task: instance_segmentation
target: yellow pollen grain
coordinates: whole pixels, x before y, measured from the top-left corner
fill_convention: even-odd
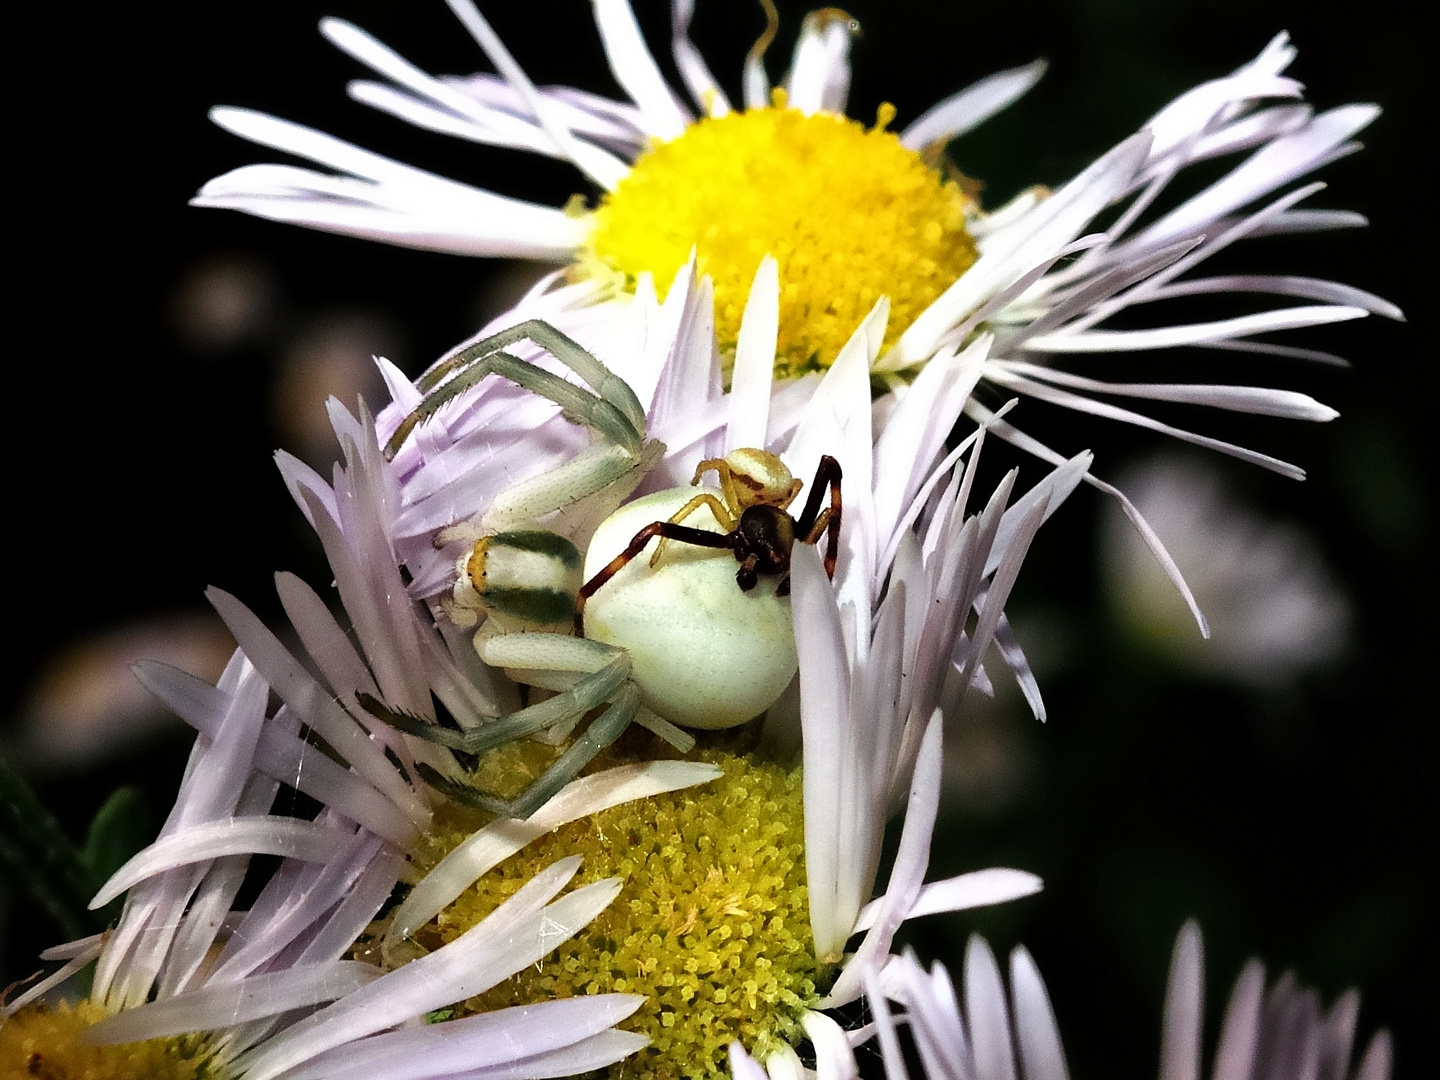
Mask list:
[[[801,1039],[800,1016],[817,1002],[831,974],[814,959],[805,882],[801,772],[713,750],[706,757],[721,766],[725,775],[710,784],[613,808],[559,829],[532,844],[479,881],[416,937],[430,949],[452,940],[477,923],[541,869],[570,854],[583,856],[582,868],[572,887],[617,875],[624,883],[619,897],[580,934],[535,965],[459,1007],[455,1015],[586,994],[622,992],[646,995],[645,1005],[621,1026],[648,1035],[651,1045],[610,1070],[615,1077],[665,1080],[728,1075],[726,1048],[735,1039],[760,1057]],[[462,810],[442,809],[418,858],[422,872],[474,830],[474,818]]]
[[[977,250],[965,227],[966,194],[884,128],[895,112],[883,105],[874,129],[831,113],[806,114],[786,107],[779,92],[774,106],[700,120],[674,140],[653,145],[597,207],[581,270],[622,275],[630,285],[646,270],[663,290],[695,248],[699,271],[714,280],[716,332],[723,353],[732,357],[752,278],[766,253],[777,258],[781,291],[776,374],[787,375],[828,366],[881,295],[889,296],[891,307],[885,347],[974,262]]]
[[[85,1044],[78,1038],[85,1029],[108,1015],[103,1008],[85,1000],[75,1005],[64,1002],[55,1007],[27,1007],[0,1022],[0,1076],[37,1077],[46,1080],[219,1080],[227,1074],[215,1067],[206,1041],[196,1036],[184,1036],[105,1046]]]

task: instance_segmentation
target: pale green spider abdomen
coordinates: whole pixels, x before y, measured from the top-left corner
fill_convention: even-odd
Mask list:
[[[736,583],[737,561],[732,551],[670,542],[653,570],[648,560],[658,541],[653,541],[589,599],[584,610],[584,636],[628,651],[643,704],[663,718],[691,729],[720,729],[736,726],[764,713],[778,698],[799,670],[789,596],[776,596],[776,580],[762,580],[758,587],[744,591]],[[583,576],[589,580],[646,525],[669,519],[698,493],[695,487],[663,491],[629,503],[601,524],[588,549]],[[684,519],[687,526],[725,534],[708,507],[700,506]]]

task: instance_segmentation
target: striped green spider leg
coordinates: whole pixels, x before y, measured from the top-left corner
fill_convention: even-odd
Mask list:
[[[588,427],[636,457],[641,452],[646,427],[644,410],[628,384],[566,334],[539,320],[529,320],[468,346],[428,370],[416,384],[426,396],[401,423],[385,447],[386,456],[392,460],[416,426],[431,418],[437,411],[493,373],[559,405],[572,420]],[[537,344],[583,379],[591,389],[585,390],[504,350],[526,340]]]
[[[483,515],[441,531],[436,544],[464,543],[451,594],[442,601],[442,610],[459,628],[475,628],[474,647],[488,666],[505,669],[516,681],[555,695],[462,732],[404,715],[371,698],[364,703],[372,714],[404,732],[473,756],[528,736],[562,739],[596,708],[602,710],[539,779],[512,801],[503,800],[422,764],[418,768],[427,783],[458,800],[504,816],[529,817],[637,718],[684,751],[693,746],[693,738],[642,707],[631,678],[632,666],[626,650],[572,636],[582,559],[572,536],[586,534],[629,495],[664,453],[663,444],[647,438],[644,411],[629,385],[568,336],[541,321],[530,321],[473,344],[431,369],[417,384],[427,395],[401,423],[384,450],[392,460],[417,426],[492,374],[561,406],[564,417],[591,430],[592,444],[558,467],[512,484],[497,495]],[[584,381],[581,387],[506,351],[526,339],[542,347]],[[569,530],[569,536],[539,523]]]

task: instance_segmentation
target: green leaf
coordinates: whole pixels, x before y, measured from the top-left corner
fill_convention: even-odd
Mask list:
[[[8,868],[7,879],[28,894],[71,939],[85,936],[105,928],[104,916],[88,910],[88,901],[96,890],[91,873],[81,853],[29,786],[4,758],[0,756],[0,865]]]
[[[127,786],[117,789],[98,810],[89,827],[86,842],[80,856],[88,869],[94,889],[98,890],[126,861],[148,843],[154,832],[149,806],[139,789]]]

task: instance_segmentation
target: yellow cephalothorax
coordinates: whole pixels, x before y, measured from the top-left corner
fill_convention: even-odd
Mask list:
[[[895,110],[883,105],[873,129],[836,114],[788,109],[783,91],[776,91],[773,106],[699,120],[676,139],[651,146],[596,209],[583,265],[596,274],[621,274],[630,284],[646,270],[665,288],[695,248],[699,271],[714,281],[716,333],[722,352],[732,356],[751,281],[762,258],[769,253],[778,261],[781,293],[776,369],[783,376],[828,366],[881,295],[890,297],[891,309],[886,348],[976,260],[976,248],[966,229],[967,195],[885,127]]]
[[[691,482],[694,487],[707,472],[717,472],[724,505],[707,491],[692,498],[670,518],[671,522],[680,523],[701,507],[708,507],[724,531],[734,531],[746,507],[765,505],[786,510],[803,487],[803,481],[795,478],[778,456],[757,448],[738,448],[722,459],[707,459],[699,462]],[[668,541],[661,538],[649,560],[652,568],[658,565]]]

